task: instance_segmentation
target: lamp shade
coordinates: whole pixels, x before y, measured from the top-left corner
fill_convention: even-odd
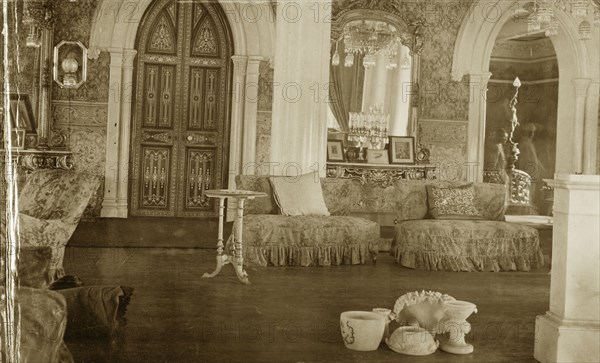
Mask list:
[[[61,66],[62,70],[67,73],[74,73],[78,70],[79,66],[77,60],[71,57],[67,57],[62,61]]]

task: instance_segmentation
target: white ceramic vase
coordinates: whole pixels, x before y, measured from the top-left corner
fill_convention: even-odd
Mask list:
[[[465,301],[455,300],[457,301],[447,301],[443,302],[445,312],[445,316],[442,323],[443,325],[443,332],[449,333],[449,340],[441,345],[441,349],[447,352],[455,354],[468,354],[473,352],[473,346],[470,344],[465,342],[464,336],[470,332],[471,326],[466,320],[472,313],[476,313],[477,309],[475,304]]]
[[[349,311],[341,313],[340,324],[341,333],[345,346],[349,349],[360,351],[370,351],[377,350],[383,337],[386,323],[386,318],[380,314],[374,312],[362,311]]]

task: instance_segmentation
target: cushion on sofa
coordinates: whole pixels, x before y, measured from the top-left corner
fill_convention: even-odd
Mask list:
[[[276,201],[282,215],[294,216],[311,215],[329,216],[330,214],[325,203],[321,186],[320,179],[317,173],[311,173],[293,177],[285,176],[274,176],[269,178],[272,186]]]
[[[482,219],[482,215],[475,206],[474,201],[475,195],[472,183],[464,185],[447,187],[440,187],[432,185],[427,185],[427,191],[429,210],[429,214],[435,219],[467,219],[469,220]]]
[[[350,213],[351,205],[353,199],[352,186],[353,181],[347,179],[337,178],[321,178],[321,184],[324,200],[330,215],[345,216]]]
[[[442,187],[453,187],[465,184],[464,183],[445,181],[423,181],[401,180],[394,183],[394,190],[397,208],[396,209],[396,217],[398,221],[417,220],[429,218],[428,208],[427,185]],[[484,220],[496,220],[500,221],[504,220],[504,214],[506,206],[506,189],[504,185],[487,183],[473,183],[474,193],[474,203],[477,209],[481,214]]]
[[[417,220],[401,222],[397,225],[392,249],[392,253],[398,262],[406,267],[412,268],[434,270],[461,271],[509,271],[513,270],[526,271],[543,266],[543,258],[537,230],[528,226],[498,221],[470,220]]]
[[[325,218],[318,216],[252,215],[245,217],[243,225],[243,252],[245,264],[265,266],[269,265],[280,266],[322,266],[346,264],[362,264],[377,253],[377,245],[379,241],[380,231],[378,224],[362,218],[343,216],[329,216]],[[227,248],[232,248],[230,239]]]
[[[398,221],[413,220],[418,220],[426,218],[428,212],[426,182],[420,181],[408,181],[402,180],[397,182],[394,184],[394,188],[396,203],[396,216]]]
[[[263,192],[267,194],[267,197],[250,199],[245,202],[244,214],[278,214],[279,210],[275,201],[272,188],[267,176],[253,175],[238,175],[235,180],[237,189]]]

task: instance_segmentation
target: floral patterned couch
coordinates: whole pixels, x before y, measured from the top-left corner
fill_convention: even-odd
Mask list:
[[[249,201],[245,213],[243,232],[245,262],[262,266],[273,265],[277,266],[296,265],[302,266],[362,263],[378,252],[380,245],[380,226],[396,223],[391,252],[399,264],[409,268],[457,271],[490,271],[513,270],[527,271],[544,265],[537,229],[504,221],[504,213],[506,206],[506,191],[503,185],[484,183],[474,183],[474,204],[484,218],[477,220],[453,220],[433,219],[430,215],[428,206],[427,185],[440,186],[456,186],[465,184],[439,181],[400,180],[384,187],[363,184],[355,180],[336,178],[322,178],[321,183],[325,202],[332,216],[288,216],[278,215],[278,208],[267,176],[237,176],[236,181],[237,188],[265,192],[269,196]]]
[[[400,181],[395,184],[397,211],[397,222],[392,248],[392,253],[398,263],[405,267],[432,270],[461,271],[528,271],[542,266],[544,262],[539,243],[538,231],[534,228],[504,221],[504,213],[506,206],[506,190],[504,185],[485,183],[474,183],[474,205],[481,215],[481,219],[448,220],[431,218],[428,203],[427,185],[446,187],[456,187],[459,183],[439,182],[422,182]]]
[[[52,250],[52,256],[50,268],[53,280],[64,276],[63,264],[64,248],[78,224],[84,211],[93,195],[101,183],[98,177],[71,171],[42,169],[28,175],[24,186],[19,194],[19,222],[19,238],[23,247],[49,246]]]
[[[238,189],[258,191],[267,193],[267,197],[247,201],[243,226],[243,253],[245,264],[264,266],[323,266],[347,264],[364,264],[370,259],[375,259],[380,236],[380,227],[376,222],[363,218],[349,215],[352,198],[352,181],[340,179],[324,178],[320,180],[325,202],[331,216],[291,216],[279,215],[272,188],[267,176],[236,176],[236,184]]]
[[[0,329],[0,355],[10,361],[17,361],[27,363],[50,362],[73,362],[73,358],[63,340],[64,337],[79,338],[111,338],[119,327],[125,324],[124,314],[134,289],[126,286],[90,286],[69,288],[53,291],[53,282],[64,275],[63,266],[64,249],[89,201],[99,184],[99,178],[70,171],[54,170],[39,170],[28,175],[24,187],[20,190],[18,205],[18,239],[19,247],[16,262],[16,280],[14,293],[9,293],[6,272],[6,259],[0,259],[0,287],[1,293],[0,324],[10,327],[9,332],[19,331],[19,335],[13,335],[14,340],[7,339],[4,329]],[[0,251],[4,257],[6,251],[6,217],[3,213],[0,217]],[[15,320],[5,321],[9,297],[14,297],[13,303]]]

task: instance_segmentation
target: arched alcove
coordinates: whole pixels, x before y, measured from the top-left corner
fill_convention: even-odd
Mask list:
[[[597,127],[600,79],[599,38],[598,32],[592,32],[592,39],[585,41],[579,40],[577,21],[570,15],[558,9],[553,9],[559,24],[558,34],[551,39],[557,54],[559,69],[559,81],[557,141],[557,149],[566,151],[557,153],[556,173],[577,173],[592,174],[596,173]],[[467,160],[475,172],[468,177],[472,180],[482,180],[483,172],[483,154],[485,134],[486,88],[490,76],[489,65],[492,50],[499,32],[506,22],[511,19],[519,5],[519,1],[513,0],[509,1],[501,0],[496,1],[480,0],[473,3],[460,28],[455,47],[452,72],[453,79],[457,81],[468,75],[470,79],[470,93]]]
[[[153,0],[143,0],[135,2],[100,0],[96,9],[90,35],[90,49],[92,54],[98,50],[109,52],[111,56],[109,82],[111,90],[108,103],[107,137],[104,200],[101,213],[101,217],[113,217],[126,218],[128,213],[129,154],[132,101],[131,94],[133,87],[133,63],[136,55],[135,40],[142,16]],[[229,160],[229,185],[233,184],[235,175],[240,173],[242,162],[253,162],[251,158],[242,160],[242,155],[255,155],[255,144],[257,109],[256,96],[246,96],[246,90],[250,92],[255,90],[258,83],[258,68],[261,61],[272,58],[275,35],[275,20],[270,1],[259,2],[247,0],[234,2],[219,0],[227,17],[232,33],[234,45],[233,66],[233,91],[235,95],[232,102]]]

